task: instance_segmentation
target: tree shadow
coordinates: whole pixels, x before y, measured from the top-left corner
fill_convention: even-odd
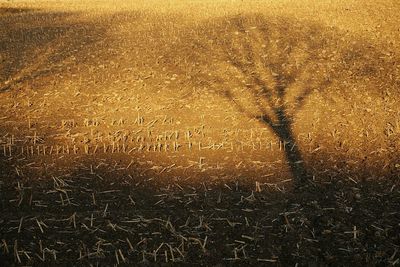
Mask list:
[[[62,72],[71,67],[76,65],[78,61],[84,61],[79,56],[81,52],[103,38],[106,31],[104,25],[98,24],[94,21],[85,20],[83,14],[70,12],[47,11],[36,9],[22,9],[4,8],[0,10],[0,26],[1,30],[0,47],[0,92],[4,92],[9,90],[20,84],[24,84],[35,79],[58,74],[62,75]]]
[[[312,174],[307,167],[298,144],[294,130],[294,124],[300,112],[311,96],[330,90],[346,90],[349,84],[355,84],[360,80],[380,81],[381,84],[386,84],[393,69],[393,62],[383,59],[382,54],[365,41],[352,39],[335,29],[326,27],[317,23],[280,17],[267,17],[260,15],[247,16],[240,15],[231,17],[226,17],[206,23],[192,39],[195,57],[200,69],[193,76],[193,82],[207,87],[226,98],[235,109],[250,119],[255,119],[266,127],[285,144],[290,148],[285,151],[285,157],[297,188],[311,179]]]

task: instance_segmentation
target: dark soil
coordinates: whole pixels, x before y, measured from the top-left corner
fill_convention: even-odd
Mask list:
[[[167,266],[174,265],[200,265],[209,266],[242,265],[302,266],[306,265],[317,266],[335,265],[378,266],[395,265],[399,263],[400,229],[400,195],[397,181],[373,182],[366,181],[357,183],[340,181],[333,183],[312,183],[286,193],[264,185],[255,192],[254,186],[241,181],[236,181],[213,183],[209,181],[182,184],[179,180],[168,183],[157,178],[107,177],[91,172],[82,172],[74,176],[50,178],[26,181],[10,176],[1,178],[0,258],[3,266],[39,265],[92,266],[135,265]]]

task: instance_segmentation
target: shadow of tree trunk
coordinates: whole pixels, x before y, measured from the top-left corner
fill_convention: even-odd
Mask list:
[[[292,131],[292,126],[288,123],[284,121],[280,121],[280,125],[277,125],[272,127],[274,133],[279,137],[280,141],[289,146],[288,149],[285,149],[285,157],[287,161],[288,165],[293,176],[296,187],[302,185],[310,175],[307,170],[300,150],[296,143],[296,141]]]

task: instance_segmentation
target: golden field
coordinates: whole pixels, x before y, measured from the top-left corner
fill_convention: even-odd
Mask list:
[[[400,129],[400,3],[396,1],[288,1],[230,1],[226,0],[214,1],[77,1],[8,1],[0,4],[0,190],[4,196],[1,206],[5,215],[0,222],[1,255],[8,264],[64,263],[105,264],[166,264],[195,262],[201,265],[220,266],[232,263],[286,265],[290,264],[345,265],[352,263],[363,265],[398,264],[399,237],[396,228],[399,221]],[[59,244],[50,241],[59,237],[64,228],[71,236]],[[262,225],[262,230],[252,232],[253,225]],[[79,239],[82,230],[91,237]],[[192,216],[197,224],[188,222]],[[268,230],[274,237],[268,240]],[[43,249],[42,241],[49,245]],[[226,237],[227,245],[221,243]]]

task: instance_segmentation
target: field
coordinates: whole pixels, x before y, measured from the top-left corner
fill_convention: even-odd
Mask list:
[[[211,1],[179,0],[123,1],[66,0],[62,1],[0,1],[0,266],[231,266],[331,266],[400,266],[400,4],[393,0],[370,1],[342,0],[266,1],[225,0]]]

